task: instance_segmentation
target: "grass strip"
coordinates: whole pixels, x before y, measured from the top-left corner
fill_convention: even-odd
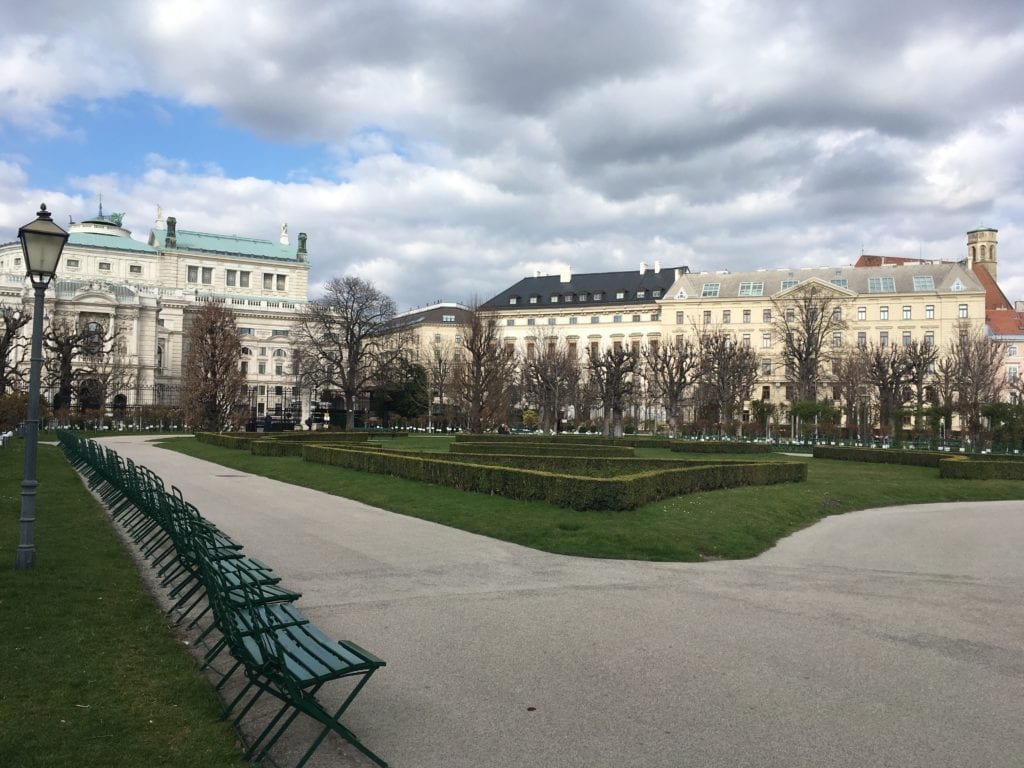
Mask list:
[[[0,450],[0,528],[6,562],[0,565],[0,764],[6,768],[73,766],[77,768],[136,768],[144,766],[207,768],[248,765],[242,758],[233,730],[219,718],[221,705],[209,683],[199,673],[191,655],[181,647],[142,582],[134,562],[110,524],[107,514],[88,492],[55,447],[39,445],[35,569],[15,572],[24,442],[16,439]]]
[[[1024,498],[1024,481],[991,481],[983,483],[940,479],[935,469],[909,466],[870,465],[774,455],[734,457],[743,461],[808,461],[808,479],[803,483],[719,490],[663,499],[628,511],[602,512],[563,509],[547,503],[519,501],[337,467],[312,464],[295,457],[264,457],[187,440],[169,440],[162,444],[177,451],[239,470],[365,502],[385,509],[550,552],[603,558],[674,561],[751,557],[774,545],[779,539],[828,515],[873,507],[916,503]],[[688,458],[664,449],[641,449],[637,455],[655,458]],[[433,438],[432,447],[443,451],[451,438]],[[706,460],[706,454],[687,457]]]

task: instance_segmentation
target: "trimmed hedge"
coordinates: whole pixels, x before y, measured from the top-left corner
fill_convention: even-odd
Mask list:
[[[558,474],[536,470],[463,463],[440,454],[409,456],[388,452],[373,452],[346,448],[304,445],[304,460],[384,474],[471,491],[501,495],[514,499],[546,501],[555,505],[580,510],[627,510],[658,499],[720,488],[806,480],[807,465],[803,463],[732,463],[659,470],[612,478],[598,478]]]
[[[316,442],[366,442],[371,434],[366,432],[316,431],[294,431],[292,432],[276,432],[260,434],[261,439],[277,441]]]
[[[766,454],[775,451],[775,446],[768,443],[751,443],[739,441],[696,441],[683,440],[679,441],[672,441],[668,447],[674,452],[691,453],[721,453],[744,454]]]
[[[928,451],[830,446],[815,446],[813,450],[813,457],[820,458],[877,463],[897,464],[938,468],[942,459],[948,458],[948,454]]]
[[[1006,480],[1024,480],[1024,462],[1017,460],[999,460],[987,457],[983,461],[978,461],[973,458],[955,457],[942,459],[939,463],[939,469],[940,477],[949,479]]]
[[[633,447],[602,444],[591,445],[578,443],[560,445],[552,444],[538,444],[516,443],[510,441],[497,444],[490,442],[471,443],[467,442],[457,443],[453,442],[449,447],[449,453],[503,454],[510,455],[551,456],[559,456],[567,454],[585,456],[627,457],[636,456]]]
[[[521,453],[471,453],[457,452],[457,458],[449,454],[421,451],[392,451],[387,452],[413,457],[448,459],[463,463],[471,463],[548,471],[554,464],[562,474],[580,474],[602,476],[616,476],[662,469],[668,469],[711,464],[715,460],[673,459],[649,459],[629,457],[611,457],[574,454],[554,455],[541,455]]]
[[[199,432],[194,435],[198,441],[221,447],[240,449],[248,449],[250,444],[254,442],[253,438],[244,436],[245,433],[238,434],[222,433]]]

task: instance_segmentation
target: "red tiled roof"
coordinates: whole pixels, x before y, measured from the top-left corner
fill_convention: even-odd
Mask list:
[[[1024,314],[1011,309],[1000,308],[986,311],[986,322],[992,335],[997,336],[1024,336]]]
[[[1013,309],[1012,305],[1009,301],[996,282],[984,267],[978,264],[974,264],[972,271],[981,283],[985,290],[986,298],[986,311],[987,313],[993,310]]]

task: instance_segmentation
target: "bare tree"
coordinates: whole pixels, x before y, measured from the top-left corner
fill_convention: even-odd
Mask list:
[[[346,401],[346,427],[354,429],[357,401],[381,376],[383,371],[406,356],[407,336],[394,326],[395,305],[392,299],[361,278],[349,276],[330,280],[326,285],[324,295],[306,305],[297,318],[297,336],[303,362],[311,369],[308,379],[341,391]]]
[[[630,349],[625,348],[620,344],[616,344],[602,352],[591,349],[588,359],[588,371],[603,411],[603,435],[608,436],[622,436],[622,417],[626,401],[632,393],[635,373],[639,363],[639,356]]]
[[[463,359],[456,361],[453,367],[453,386],[464,409],[467,429],[474,433],[482,432],[488,424],[495,425],[507,420],[514,396],[517,367],[517,357],[514,350],[506,348],[495,318],[481,312],[475,300],[467,312],[461,328]]]
[[[827,361],[832,344],[833,334],[840,333],[848,327],[843,315],[846,299],[837,292],[822,285],[811,283],[796,288],[782,298],[774,299],[774,330],[782,344],[782,360],[789,380],[795,387],[795,401],[815,401],[823,363]]]
[[[896,346],[872,347],[869,353],[868,375],[877,392],[880,425],[888,425],[894,440],[898,443],[902,436],[902,425],[899,421],[900,410],[904,402],[903,394],[910,374],[910,365],[904,348]]]
[[[233,313],[220,304],[207,303],[193,316],[186,338],[187,347],[183,367],[183,404],[187,419],[193,428],[208,431],[221,431],[244,420],[246,413],[245,377],[241,371],[239,361],[241,349]]]
[[[927,400],[927,391],[935,372],[935,366],[938,356],[938,350],[935,345],[916,340],[904,346],[904,353],[908,362],[907,382],[910,388],[914,403],[914,425],[916,430],[921,430],[924,424],[924,405]]]
[[[846,419],[847,433],[851,438],[859,434],[869,424],[868,409],[872,399],[870,389],[872,382],[869,374],[870,362],[870,354],[866,347],[847,346],[832,354],[832,376]]]
[[[25,347],[25,338],[18,332],[32,320],[31,314],[18,307],[9,305],[0,305],[0,322],[2,326],[0,333],[0,396],[21,389],[27,372],[22,363],[20,351]]]
[[[82,410],[102,409],[106,400],[106,391],[98,378],[90,375],[107,365],[106,361],[116,354],[116,350],[121,342],[120,331],[110,319],[106,319],[85,315],[60,314],[53,317],[43,337],[46,375],[49,388],[56,391],[52,399],[52,407],[56,412],[70,408],[77,392],[79,405]]]
[[[532,354],[524,355],[522,361],[522,373],[525,393],[539,406],[541,428],[558,430],[559,411],[569,406],[573,389],[578,383],[580,376],[579,362],[576,353],[558,337],[552,336],[544,339],[539,349],[535,349]]]
[[[425,351],[424,359],[422,363],[427,376],[429,414],[428,419],[429,423],[433,424],[434,408],[435,400],[445,427],[452,416],[449,412],[452,382],[454,374],[454,368],[458,360],[463,354],[462,350],[453,350],[451,344],[445,341],[438,341],[434,340]]]
[[[700,360],[697,349],[684,337],[680,336],[674,343],[666,344],[651,343],[643,350],[644,370],[654,394],[665,410],[670,432],[674,436],[679,430],[682,405],[698,374]]]
[[[756,353],[749,347],[735,343],[729,334],[717,329],[699,334],[699,379],[707,401],[717,409],[718,421],[723,427],[730,424],[736,419],[737,409],[750,399],[758,374],[758,359]]]
[[[962,423],[976,450],[982,448],[982,407],[999,400],[1002,384],[999,375],[1005,353],[1002,345],[985,336],[981,330],[961,324],[949,355],[953,362],[956,377],[957,407]]]

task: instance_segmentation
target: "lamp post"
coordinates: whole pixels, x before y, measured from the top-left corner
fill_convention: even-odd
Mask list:
[[[19,527],[19,543],[16,555],[16,570],[26,570],[33,568],[35,563],[34,530],[36,493],[38,484],[36,478],[39,412],[40,408],[40,373],[42,361],[42,347],[44,295],[57,269],[68,233],[52,221],[46,206],[42,204],[36,220],[20,228],[18,234],[26,264],[26,273],[34,288],[34,309],[31,348],[28,410],[25,425],[25,464],[21,498],[21,513]]]

